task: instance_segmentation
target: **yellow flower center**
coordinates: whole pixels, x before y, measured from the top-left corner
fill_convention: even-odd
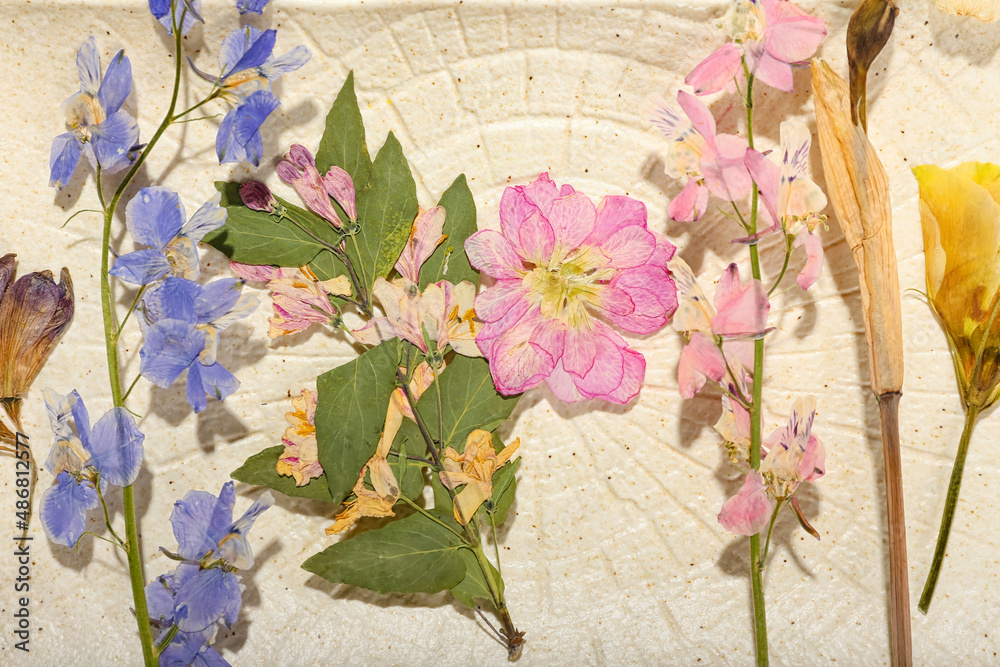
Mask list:
[[[590,316],[585,307],[587,303],[597,304],[600,300],[601,283],[611,278],[614,269],[601,266],[607,261],[597,248],[585,248],[560,263],[554,256],[548,267],[534,267],[524,275],[522,284],[528,292],[534,303],[540,306],[542,315],[548,319],[557,319],[571,328],[589,325]]]

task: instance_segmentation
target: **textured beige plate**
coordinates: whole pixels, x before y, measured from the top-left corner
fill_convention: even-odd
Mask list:
[[[293,142],[317,145],[325,113],[349,70],[354,69],[371,148],[394,129],[411,161],[422,204],[430,205],[460,171],[467,173],[484,226],[494,226],[501,189],[546,171],[592,196],[624,192],[647,203],[651,228],[667,233],[706,283],[744,251],[727,243],[735,228],[718,214],[691,226],[666,223],[666,205],[679,186],[662,175],[662,141],[647,125],[639,109],[649,93],[674,95],[685,73],[724,39],[711,23],[725,10],[722,2],[595,2],[333,3],[275,0],[257,26],[279,28],[278,53],[305,42],[313,61],[275,87],[283,106],[265,127],[267,159],[258,171],[214,164],[215,120],[171,129],[138,181],[178,188],[190,211],[210,196],[213,180],[259,177],[279,189],[273,161]],[[738,482],[711,427],[720,412],[717,398],[679,399],[676,386],[677,335],[669,330],[632,342],[648,359],[647,385],[637,403],[623,408],[596,403],[561,406],[543,389],[527,394],[508,429],[522,439],[523,463],[515,515],[501,535],[508,600],[516,623],[528,633],[523,664],[748,664],[752,649],[746,541],[724,533],[714,516]],[[837,225],[831,219],[823,276],[808,294],[792,285],[775,297],[766,384],[767,429],[777,426],[800,390],[819,395],[818,432],[827,445],[829,474],[802,499],[823,540],[813,541],[788,514],[779,521],[766,583],[772,652],[776,665],[887,663],[885,532],[877,408],[865,384],[868,370],[855,268]],[[99,216],[85,213],[59,228],[71,211],[96,206],[91,177],[83,172],[58,196],[47,186],[49,143],[64,128],[58,105],[77,88],[74,53],[86,36],[95,34],[105,63],[122,46],[132,59],[137,89],[128,103],[148,138],[168,100],[168,40],[140,0],[104,4],[5,0],[0,58],[7,111],[2,122],[4,195],[0,250],[18,252],[21,272],[69,266],[78,292],[76,320],[25,402],[27,426],[42,459],[50,438],[40,388],[80,389],[93,415],[109,408],[98,293]],[[379,664],[504,664],[504,652],[451,596],[382,596],[325,582],[299,569],[299,562],[328,545],[329,506],[283,498],[254,527],[257,567],[247,574],[242,619],[216,644],[227,658],[244,665]],[[925,3],[905,3],[892,40],[871,78],[870,130],[891,178],[901,286],[921,290],[924,273],[912,165],[1000,159],[998,64],[999,27],[942,15]],[[176,546],[167,520],[173,502],[191,488],[216,491],[246,457],[279,442],[288,395],[312,384],[317,369],[341,363],[354,354],[342,340],[316,331],[271,344],[265,339],[267,308],[226,332],[220,356],[244,382],[237,395],[195,416],[178,386],[163,391],[140,382],[131,405],[145,416],[146,466],[136,489],[149,578],[172,566],[156,549]],[[36,528],[31,596],[33,630],[30,656],[12,650],[14,557],[0,552],[0,663],[138,664],[139,658],[124,561],[104,543],[86,537],[78,553],[49,544]],[[1000,486],[991,435],[998,417],[986,415],[974,440],[947,560],[930,617],[914,617],[914,651],[918,664],[989,663],[995,661],[1000,538],[994,529]],[[944,337],[916,292],[903,295],[907,373],[901,421],[913,607],[930,559],[962,416]],[[807,73],[800,72],[794,96],[762,90],[757,106],[762,142],[774,144],[779,116],[811,117]],[[212,70],[219,42],[238,22],[231,2],[205,0],[206,25],[187,38],[201,68]],[[813,2],[831,30],[822,52],[843,74],[847,2]],[[0,533],[14,534],[12,464],[3,460]],[[736,127],[742,112],[724,99],[713,105],[723,127]],[[126,343],[129,381],[138,369],[137,336]],[[225,272],[225,258],[209,249],[210,274]],[[780,249],[766,245],[765,270],[777,269]],[[241,484],[238,513],[258,491]]]

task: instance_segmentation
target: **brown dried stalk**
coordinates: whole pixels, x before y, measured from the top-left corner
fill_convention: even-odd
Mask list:
[[[884,169],[862,126],[852,122],[852,109],[864,108],[864,104],[853,106],[847,83],[822,61],[813,60],[812,80],[823,166],[834,211],[857,263],[870,365],[871,386],[880,406],[888,519],[890,579],[890,627],[893,665],[909,667],[912,663],[908,579],[898,426],[898,409],[903,377],[900,293],[892,233],[888,180]]]

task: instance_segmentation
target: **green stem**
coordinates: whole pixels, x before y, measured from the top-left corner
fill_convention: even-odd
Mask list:
[[[451,527],[431,514],[407,497],[400,494],[399,499],[416,511],[449,531],[464,541],[467,539],[466,536],[456,531]]]
[[[148,285],[142,285],[138,291],[124,318],[121,321],[114,335],[114,341],[116,342],[119,340],[125,325],[137,306]]]
[[[760,667],[765,667],[769,662],[765,602],[763,588],[760,534],[750,537],[751,579],[753,601],[756,651],[756,664]],[[761,457],[761,421],[764,350],[764,338],[756,338],[754,342],[754,362],[752,391],[750,464],[754,471],[759,470]],[[744,64],[747,81],[746,98],[748,144],[751,149],[754,145],[753,122],[753,87],[754,79]],[[752,187],[751,210],[749,223],[750,235],[757,234],[758,189],[755,182]],[[752,275],[755,280],[761,280],[761,273],[758,248],[756,244],[749,245]]]
[[[124,407],[118,356],[116,315],[114,311],[114,298],[110,283],[109,271],[111,227],[119,201],[153,148],[172,122],[179,93],[182,68],[182,37],[178,26],[183,23],[185,10],[177,22],[175,0],[171,7],[173,22],[175,69],[171,102],[163,119],[152,137],[120,183],[104,213],[101,267],[101,298],[110,387],[114,407]],[[123,487],[123,504],[129,572],[138,631],[145,667],[156,667],[158,662],[153,640],[144,587],[145,582],[135,512],[133,486]]]
[[[179,631],[179,626],[173,625],[160,642],[156,644],[155,651],[157,658],[173,640],[177,635]]]
[[[120,545],[124,547],[125,545],[124,541],[118,535],[114,529],[111,522],[106,502],[100,487],[100,476],[98,473],[95,483],[95,489],[101,503],[106,522],[106,525],[110,533]]]
[[[764,547],[761,557],[760,567],[762,571],[766,565],[773,529],[779,512],[785,500],[784,498],[777,500],[776,505],[770,520]]]
[[[924,615],[928,612],[940,572],[944,557],[957,505],[964,467],[973,430],[981,408],[971,403],[967,408],[965,422],[952,472],[946,497],[942,519],[932,563],[917,607]]]
[[[783,264],[780,271],[773,285],[768,291],[769,298],[782,282],[789,264],[793,240],[793,238],[784,231],[785,249]]]

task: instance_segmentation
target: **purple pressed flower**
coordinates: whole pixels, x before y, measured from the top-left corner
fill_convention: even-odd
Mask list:
[[[132,89],[132,77],[130,61],[121,50],[115,55],[102,79],[100,61],[95,39],[91,37],[79,48],[76,61],[82,89],[64,102],[63,108],[70,131],[54,138],[50,154],[50,185],[59,189],[65,186],[74,174],[81,155],[86,154],[92,165],[99,165],[104,172],[114,173],[130,165],[136,159],[132,148],[138,143],[139,129],[135,118],[120,108]]]
[[[184,632],[197,632],[205,630],[220,620],[228,626],[235,622],[241,607],[241,591],[238,577],[234,572],[252,567],[254,560],[247,536],[255,521],[273,502],[273,496],[268,492],[263,493],[237,521],[231,520],[235,498],[234,484],[230,481],[224,485],[218,497],[204,491],[189,491],[182,500],[176,502],[170,519],[178,544],[177,555],[185,561],[177,570],[172,589],[176,594],[174,601],[174,623]]]
[[[263,10],[269,2],[271,0],[237,0],[237,9],[241,15],[250,12],[260,14],[262,14]]]
[[[181,24],[181,34],[185,34],[197,23],[205,23],[201,15],[201,0],[149,0],[149,8],[154,17],[167,29],[169,33],[173,35],[171,8],[177,15],[177,22]]]
[[[263,150],[259,129],[264,120],[276,109],[279,103],[276,97],[270,93],[270,83],[283,74],[296,70],[304,65],[310,58],[310,52],[301,44],[282,56],[271,57],[277,35],[275,30],[261,31],[251,26],[245,26],[230,33],[223,41],[218,59],[220,74],[216,76],[201,71],[190,61],[192,69],[202,78],[212,83],[235,108],[227,113],[220,127],[216,145],[219,162],[230,163],[247,161],[259,165]]]
[[[196,413],[207,408],[206,394],[223,401],[237,389],[240,383],[216,358],[219,333],[233,322],[248,316],[257,305],[257,297],[241,294],[244,281],[233,279],[220,279],[203,286],[188,280],[170,277],[144,297],[141,308],[144,316],[141,322],[144,332],[144,342],[140,352],[142,375],[161,388],[169,387],[187,369],[187,399]]]
[[[99,478],[104,489],[107,484],[124,487],[132,484],[138,475],[143,457],[142,444],[144,437],[125,408],[115,407],[104,414],[91,429],[88,411],[76,390],[64,397],[46,388],[43,392],[54,436],[54,443],[44,466],[57,478],[57,484],[46,491],[42,498],[41,511],[42,523],[49,540],[67,546],[74,546],[84,531],[87,513],[99,503],[95,482]]]
[[[181,563],[174,572],[157,577],[145,587],[150,622],[157,633],[155,638],[158,645],[178,620],[175,612],[177,589],[199,571],[199,565],[191,563]],[[207,645],[213,638],[216,628],[213,623],[204,629],[196,632],[178,632],[169,645],[165,647],[159,658],[160,667],[185,667],[192,665],[209,667],[228,664],[215,649]]]
[[[267,186],[257,181],[249,181],[240,185],[239,192],[242,202],[250,209],[269,213],[273,211],[276,201]]]
[[[280,104],[273,94],[265,90],[260,90],[250,95],[243,104],[228,112],[220,125],[216,141],[217,155],[220,163],[232,163],[249,162],[257,167],[263,155],[263,141],[259,130],[262,124]]]
[[[126,209],[126,225],[134,241],[150,248],[120,255],[109,273],[133,284],[146,285],[169,275],[195,280],[200,274],[200,260],[196,245],[208,232],[223,226],[228,212],[219,205],[221,194],[217,193],[203,205],[185,223],[185,210],[178,194],[168,188],[155,186],[144,188],[129,203]]]

